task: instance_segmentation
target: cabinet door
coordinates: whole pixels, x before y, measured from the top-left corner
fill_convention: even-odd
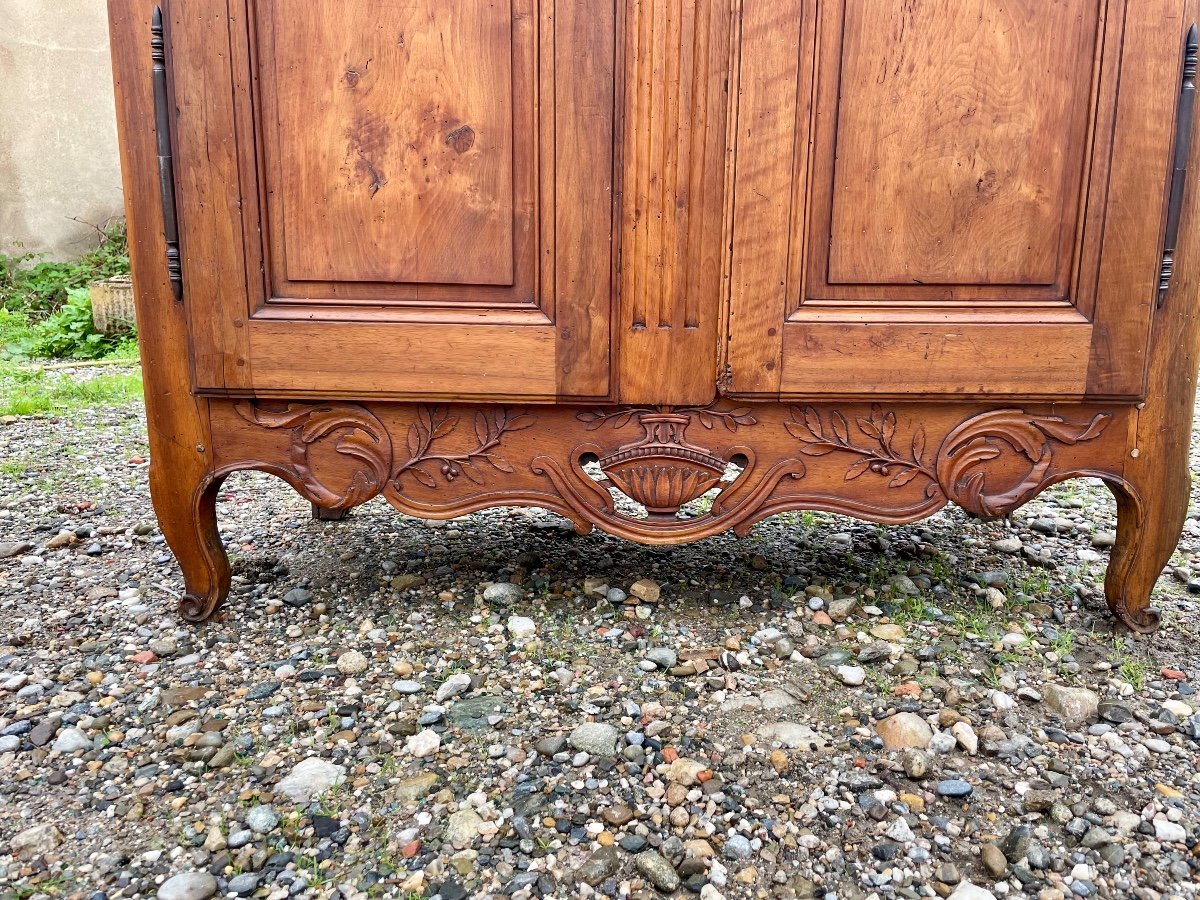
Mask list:
[[[751,395],[893,394],[1072,396],[1136,396],[1142,392],[1149,329],[1157,296],[1168,170],[1182,70],[1185,31],[1180,0],[979,0],[967,10],[959,0],[745,0],[740,61],[729,357],[731,393]]]
[[[166,6],[183,267],[196,387],[202,392],[547,399],[609,395],[615,14],[613,5],[530,0],[376,2],[367,0],[175,0]]]

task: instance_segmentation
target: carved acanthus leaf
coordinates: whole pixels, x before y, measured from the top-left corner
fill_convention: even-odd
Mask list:
[[[327,509],[347,509],[365,502],[380,493],[388,479],[392,463],[392,442],[386,426],[366,408],[353,403],[335,403],[318,405],[290,404],[283,410],[265,409],[250,401],[242,401],[235,406],[238,414],[248,422],[270,429],[291,429],[290,457],[292,474],[314,502]],[[337,433],[342,433],[335,445],[336,452],[357,461],[345,490],[333,490],[314,473],[311,463],[311,448]]]

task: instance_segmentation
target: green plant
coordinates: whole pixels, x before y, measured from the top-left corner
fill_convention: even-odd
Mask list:
[[[31,327],[26,337],[9,345],[9,352],[16,356],[90,360],[107,356],[125,341],[125,336],[108,336],[97,331],[93,324],[91,300],[87,288],[69,290],[66,302],[57,311]]]
[[[917,595],[903,597],[897,600],[890,612],[890,616],[896,623],[909,622],[918,622],[924,620],[928,615],[926,603],[923,597]]]
[[[1135,690],[1140,692],[1144,686],[1146,677],[1149,671],[1148,666],[1142,661],[1129,658],[1121,662],[1118,670],[1121,678],[1131,685]]]
[[[1050,649],[1057,654],[1060,659],[1070,655],[1073,651],[1075,643],[1075,637],[1073,632],[1064,629],[1058,632],[1055,638],[1050,644]]]
[[[94,330],[88,285],[95,281],[129,274],[127,239],[122,223],[98,230],[100,237],[98,246],[76,261],[48,262],[30,253],[14,257],[0,254],[0,358],[48,357],[52,358],[93,359],[115,355],[132,358],[137,353],[131,332],[107,337]]]
[[[99,239],[97,246],[77,260],[66,262],[46,262],[41,255],[27,253],[16,256],[0,255],[0,306],[9,311],[26,313],[35,318],[43,317],[56,311],[65,304],[71,290],[85,287],[93,281],[130,274],[126,229],[123,223],[118,222],[98,229]]]

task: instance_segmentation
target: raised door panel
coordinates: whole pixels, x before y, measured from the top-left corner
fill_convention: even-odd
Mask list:
[[[822,181],[816,213],[829,238],[812,242],[829,285],[899,285],[1052,286],[1063,294],[1062,263],[1070,260],[1086,158],[1086,140],[1100,19],[1100,0],[1015,0],[979,4],[969,12],[944,4],[859,2],[827,5],[831,37],[841,12],[840,56],[822,56],[826,108],[816,168],[833,176]],[[861,292],[860,296],[889,296],[891,291]]]
[[[426,0],[387,5],[364,0],[178,0],[169,4],[168,41],[173,72],[184,267],[196,386],[202,392],[515,399],[602,398],[610,396],[616,6],[553,0],[487,0],[462,5]],[[192,288],[214,262],[243,273],[210,303]],[[216,248],[202,230],[218,210],[232,211],[241,233]]]
[[[745,0],[742,32],[730,306],[730,393],[748,395],[893,394],[1131,396],[1141,391],[1165,205],[1165,184],[1182,60],[1182,27],[1179,2],[1159,0],[1133,7],[1124,0],[983,0],[966,11],[949,0]]]
[[[523,163],[522,192],[528,198],[533,174],[531,84],[525,81],[514,98],[513,59],[527,76],[533,68],[522,57],[531,50],[527,36],[514,31],[512,1],[449,4],[433,0],[391,6],[368,0],[318,0],[297,4],[283,0],[266,0],[262,6],[266,122],[275,220],[283,238],[283,273],[289,280],[509,285],[514,275],[514,159]],[[514,106],[520,108],[521,129],[515,129]],[[344,27],[346,23],[369,22],[369,27]]]

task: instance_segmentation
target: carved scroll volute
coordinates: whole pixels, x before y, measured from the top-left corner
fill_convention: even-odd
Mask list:
[[[289,405],[283,410],[275,411],[262,408],[245,400],[236,406],[237,413],[246,421],[270,429],[290,429],[290,465],[282,473],[312,502],[328,510],[350,509],[371,499],[382,491],[389,477],[393,461],[392,441],[386,426],[372,413],[360,404],[334,403],[323,405]],[[314,449],[331,440],[333,452],[345,459],[348,469],[335,485],[329,482],[329,473],[318,475],[312,457]]]
[[[1054,443],[1070,446],[1095,439],[1107,428],[1113,417],[1107,414],[1097,414],[1087,425],[1074,425],[1059,417],[1034,415],[1015,409],[988,413],[966,420],[947,436],[938,454],[936,469],[938,480],[946,496],[973,515],[990,518],[1006,515],[1024,504],[1044,487],[1054,461]],[[989,488],[989,477],[995,481],[993,461],[1014,457],[1027,463],[1027,472],[1006,490]]]
[[[660,413],[644,413],[638,418],[646,434],[640,442],[622,447],[598,461],[602,471],[622,492],[645,507],[650,518],[674,519],[682,505],[698,498],[719,484],[727,466],[727,462],[685,441],[685,432],[692,419],[688,414]]]

